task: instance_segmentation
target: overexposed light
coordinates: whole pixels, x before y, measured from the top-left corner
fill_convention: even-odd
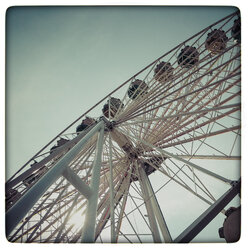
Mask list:
[[[74,211],[68,221],[69,226],[74,225],[72,229],[73,231],[77,231],[81,228],[83,227],[85,220],[85,215],[83,214],[83,210],[78,210],[80,211]]]

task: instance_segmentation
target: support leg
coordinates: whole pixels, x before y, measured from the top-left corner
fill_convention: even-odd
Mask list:
[[[115,230],[114,212],[114,201],[113,184],[113,172],[112,155],[112,143],[111,136],[109,136],[109,159],[110,175],[109,179],[110,195],[110,210],[111,228],[111,243],[114,243],[116,239]]]
[[[85,222],[82,234],[82,242],[85,243],[91,243],[95,241],[95,226],[96,222],[97,206],[100,179],[101,163],[102,154],[103,146],[104,132],[104,128],[102,125],[98,138],[96,150],[96,153],[93,167],[92,176],[90,187],[92,191],[92,195],[91,196],[88,200]]]
[[[151,232],[152,230],[153,241],[156,243],[160,243],[162,242],[161,239],[158,226],[157,223],[156,218],[154,213],[151,199],[149,195],[149,191],[143,173],[145,173],[142,167],[139,167],[138,170],[139,180],[141,187],[142,193],[144,198],[145,204],[147,210],[148,218],[150,224]]]
[[[17,225],[25,216],[28,212],[45,192],[51,185],[56,180],[61,176],[66,167],[76,156],[81,150],[87,142],[99,129],[103,127],[104,123],[101,121],[85,135],[82,134],[82,139],[69,151],[58,161],[56,165],[49,170],[34,186],[27,191],[23,197],[19,199],[17,203],[11,208],[10,208],[6,214],[6,236],[8,236]]]
[[[167,226],[163,215],[161,210],[154,192],[149,179],[145,172],[143,168],[140,168],[140,171],[141,179],[146,186],[149,196],[149,197],[152,207],[154,213],[160,228],[164,241],[164,242],[169,243],[173,242],[172,241],[171,234],[170,236],[169,230]]]

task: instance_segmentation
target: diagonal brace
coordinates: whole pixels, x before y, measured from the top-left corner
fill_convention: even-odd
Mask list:
[[[238,182],[234,181],[232,184],[232,188],[230,189],[223,195],[198,218],[176,238],[173,242],[176,243],[188,243],[206,227],[221,211],[240,191],[241,185],[241,181],[240,178]]]
[[[84,197],[85,195],[85,198],[89,199],[93,193],[91,189],[72,169],[70,169],[67,165],[62,174]]]
[[[8,236],[18,224],[25,216],[34,205],[45,192],[62,174],[68,164],[77,156],[78,152],[82,149],[89,139],[99,131],[103,129],[104,125],[103,121],[98,122],[86,135],[82,134],[81,140],[70,150],[45,174],[43,176],[35,185],[31,188],[18,200],[14,206],[9,209],[6,213],[6,236]]]

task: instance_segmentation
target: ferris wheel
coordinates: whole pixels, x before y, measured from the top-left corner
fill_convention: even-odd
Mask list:
[[[8,240],[12,242],[62,242],[66,243],[89,242],[128,242],[133,243],[156,242],[190,242],[218,215],[222,215],[222,219],[226,218],[223,227],[219,229],[220,237],[225,238],[227,242],[233,241],[233,234],[228,233],[228,218],[238,214],[239,206],[227,209],[227,205],[240,194],[240,171],[241,107],[240,60],[241,28],[239,12],[235,12],[211,25],[181,43],[154,61],[110,93],[61,132],[35,155],[6,182],[6,232]],[[100,117],[95,117],[91,114],[93,110],[101,113]]]

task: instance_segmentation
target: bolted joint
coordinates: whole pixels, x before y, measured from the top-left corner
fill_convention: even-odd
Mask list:
[[[233,181],[230,183],[232,187],[235,187],[238,183],[238,181]]]
[[[102,116],[99,118],[99,119],[103,121],[104,121],[105,127],[105,129],[109,131],[113,130],[113,129],[116,124],[116,122],[114,121],[109,121],[106,117]]]
[[[238,189],[238,194],[241,199],[241,177],[239,180],[235,180],[230,183],[230,184],[233,188],[237,186],[236,185],[240,183],[240,185]]]

